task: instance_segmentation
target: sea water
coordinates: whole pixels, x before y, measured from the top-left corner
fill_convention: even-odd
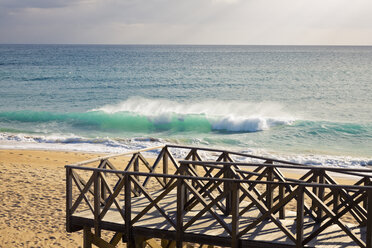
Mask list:
[[[0,148],[55,149],[114,153],[164,144],[178,144],[220,148],[317,165],[356,166],[372,164],[372,47],[310,46],[213,46],[139,45],[0,45]]]

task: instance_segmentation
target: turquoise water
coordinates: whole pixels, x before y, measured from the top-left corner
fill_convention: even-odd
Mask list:
[[[372,70],[372,47],[250,46],[149,46],[125,45],[121,46],[87,45],[0,45],[0,148],[40,148],[116,152],[168,143],[218,147],[257,154],[263,154],[313,164],[342,165],[365,165],[372,159],[372,103],[371,92]]]

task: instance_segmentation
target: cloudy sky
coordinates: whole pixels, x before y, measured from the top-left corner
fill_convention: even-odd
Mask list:
[[[294,45],[372,45],[372,0],[190,0],[0,0],[0,43],[47,43],[112,44],[215,44]]]

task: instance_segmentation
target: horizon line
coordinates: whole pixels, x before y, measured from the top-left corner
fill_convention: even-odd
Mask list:
[[[199,44],[183,43],[177,44],[179,43],[137,43],[139,44],[133,43],[0,43],[0,45],[85,45],[89,46],[90,45],[95,46],[93,45],[102,46],[126,46],[124,45],[131,46],[301,46],[306,47],[304,46],[323,47],[329,46],[340,47],[368,47],[372,46],[372,44],[367,45],[355,44]]]

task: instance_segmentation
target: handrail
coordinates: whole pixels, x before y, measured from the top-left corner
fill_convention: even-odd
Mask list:
[[[135,176],[145,176],[165,178],[174,179],[185,179],[207,181],[225,182],[246,183],[252,183],[270,185],[278,185],[297,186],[299,185],[307,187],[311,187],[315,186],[316,187],[334,188],[357,189],[372,189],[372,186],[346,185],[323,184],[319,183],[314,183],[292,182],[282,182],[264,181],[250,180],[227,178],[219,178],[203,177],[199,177],[184,175],[165,174],[155,173],[136,172],[128,171],[116,170],[101,168],[82,167],[70,165],[66,165],[65,168],[68,169],[75,169],[87,171],[100,172],[110,173],[117,174]]]
[[[329,170],[335,172],[348,172],[346,171],[361,172],[372,173],[372,169],[358,168],[340,168],[336,167],[310,166],[305,165],[297,166],[292,165],[274,164],[268,164],[264,164],[267,167],[272,167],[287,168],[292,169],[313,170]],[[203,165],[221,165],[242,166],[262,166],[263,164],[261,163],[256,163],[234,162],[227,162],[205,161],[196,161],[184,160],[180,160],[179,163],[182,164]],[[363,176],[367,176],[369,175],[365,175]]]
[[[271,161],[276,162],[294,165],[302,165],[306,166],[307,165],[299,163],[287,161],[278,159],[265,157],[261,156],[253,155],[242,153],[230,151],[227,151],[222,149],[218,149],[201,147],[184,146],[178,145],[166,145],[166,147],[176,148],[187,149],[195,149],[204,151],[215,152],[226,152],[229,154],[235,155],[252,158],[256,159],[267,160]]]
[[[144,152],[154,150],[160,149],[165,147],[165,145],[161,145],[163,146],[160,146],[148,148],[132,151],[127,152],[123,153],[110,155],[104,156],[99,157],[91,159],[76,163],[70,165],[79,166],[80,166],[88,164],[102,160],[103,160],[116,157],[124,156],[136,153]]]

